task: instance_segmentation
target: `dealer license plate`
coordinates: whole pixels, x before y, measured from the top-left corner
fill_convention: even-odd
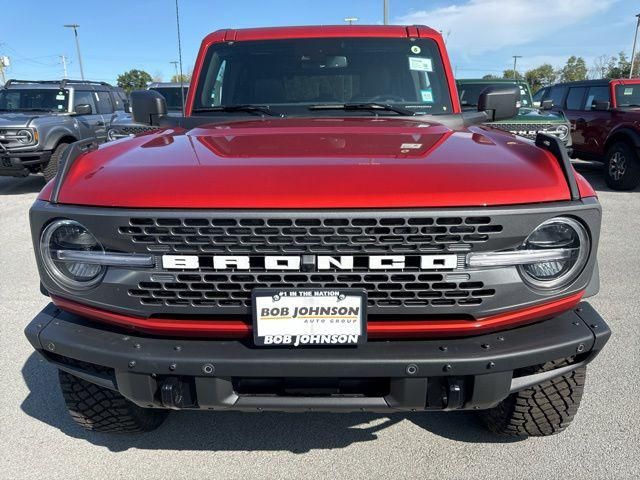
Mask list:
[[[254,289],[252,295],[253,302],[254,338],[255,344],[261,346],[289,346],[298,347],[316,345],[338,346],[355,345],[366,341],[366,321],[365,317],[366,301],[366,292],[362,290],[346,289]]]

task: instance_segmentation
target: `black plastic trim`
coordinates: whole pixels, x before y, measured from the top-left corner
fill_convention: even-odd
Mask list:
[[[65,178],[74,162],[81,154],[98,148],[98,140],[94,137],[91,138],[80,140],[70,144],[64,152],[58,172],[54,180],[53,188],[50,200],[50,203],[57,204],[62,186],[64,182]]]
[[[542,133],[538,133],[536,137],[535,144],[537,146],[552,153],[557,160],[563,172],[569,188],[572,200],[580,200],[580,194],[572,165],[566,148],[560,139],[554,136]]]

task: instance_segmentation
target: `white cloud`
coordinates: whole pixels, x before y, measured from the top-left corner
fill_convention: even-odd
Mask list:
[[[599,14],[608,9],[614,0],[469,0],[463,4],[412,12],[396,19],[399,24],[424,24],[441,31],[447,38],[447,44],[449,49],[466,56],[472,56],[501,49],[505,47],[522,45],[556,35],[558,42],[562,42],[563,30]]]

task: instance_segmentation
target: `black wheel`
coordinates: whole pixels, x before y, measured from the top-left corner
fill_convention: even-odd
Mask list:
[[[493,432],[502,435],[527,437],[532,436],[547,436],[562,432],[571,422],[577,412],[583,392],[586,375],[586,367],[581,367],[573,371],[540,384],[512,394],[495,407],[480,413],[485,425]],[[567,364],[566,359],[547,363],[539,367],[531,369],[527,374],[532,374],[555,369]]]
[[[55,149],[50,158],[48,162],[44,165],[42,170],[44,177],[47,182],[54,178],[57,173],[60,159],[68,145],[68,143],[60,143]]]
[[[75,422],[80,426],[88,430],[101,432],[124,433],[133,433],[150,431],[155,429],[161,425],[168,413],[167,411],[142,408],[129,401],[117,392],[93,384],[60,370],[59,377],[61,389],[68,411]]]
[[[617,142],[608,149],[606,159],[606,168],[605,177],[607,185],[611,188],[617,190],[632,190],[640,184],[640,159],[638,155],[630,145],[624,142]]]

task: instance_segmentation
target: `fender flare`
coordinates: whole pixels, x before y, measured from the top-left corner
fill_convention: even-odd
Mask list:
[[[79,137],[76,132],[74,132],[70,129],[63,127],[59,127],[54,129],[47,134],[46,140],[43,146],[43,150],[54,150],[59,143],[62,138],[66,137],[70,139],[69,143],[72,143],[78,140]]]
[[[622,127],[615,130],[610,134],[605,143],[605,151],[614,143],[618,141],[627,141],[638,150],[640,151],[640,133],[630,127]]]

